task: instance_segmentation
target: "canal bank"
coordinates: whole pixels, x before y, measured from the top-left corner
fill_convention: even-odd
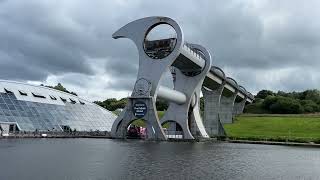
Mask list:
[[[175,139],[171,138],[166,141],[171,142],[183,142],[198,143],[196,142],[223,143],[225,142],[230,143],[255,144],[273,145],[292,146],[320,147],[320,143],[310,142],[305,142],[283,141],[277,141],[273,139],[267,140],[269,139],[255,140],[246,139],[226,138],[212,138],[190,139]],[[46,138],[53,139],[51,138],[64,139],[82,138],[103,139],[113,139],[109,133],[105,132],[78,132],[76,133],[21,133],[11,134],[7,136],[0,136],[0,140],[3,139],[33,139]],[[124,141],[129,141],[142,140],[142,139],[137,138],[133,139],[128,138]],[[143,141],[150,142],[147,140],[143,140]],[[120,141],[122,140],[118,139],[116,139]]]
[[[226,140],[208,139],[196,140],[176,139],[168,139],[168,142],[174,142],[178,143],[183,142],[197,143],[201,142],[222,143],[231,143],[252,144],[272,145],[291,146],[296,146],[315,147],[320,148],[320,144],[311,143],[307,143],[287,142],[267,141],[260,141],[240,140]],[[68,136],[64,136],[58,135],[60,136],[45,136],[47,137],[39,136],[16,136],[0,137],[0,141],[2,139],[51,139],[57,138],[55,139],[114,139],[109,136],[94,136],[86,135]],[[131,141],[140,140],[138,139],[126,139],[128,140],[123,140],[126,141]],[[122,140],[119,139],[119,141],[122,141]],[[151,141],[147,141],[145,142],[149,142]],[[150,142],[154,142],[156,141],[152,141]]]
[[[66,132],[50,131],[44,132],[46,131],[39,132],[41,131],[29,132],[20,131],[18,132],[5,134],[1,134],[0,137],[0,139],[7,139],[22,138],[20,139],[27,138],[106,138],[110,139],[111,137],[110,133],[106,131],[100,131],[84,132],[80,131]]]
[[[227,139],[220,139],[220,140],[216,138],[210,138],[208,139],[196,139],[192,140],[180,139],[170,139],[167,141],[172,142],[203,142],[222,143],[232,143],[251,144],[255,144],[268,145],[272,145],[291,146],[300,146],[311,147],[315,147],[320,148],[320,144],[317,144],[313,142],[306,143],[292,142],[288,141],[284,142],[278,141],[261,141],[243,140],[234,140],[226,138]]]
[[[258,144],[271,145],[294,146],[300,146],[311,147],[315,147],[320,148],[320,144],[316,144],[311,142],[309,143],[304,143],[290,142],[286,142],[270,141],[259,141],[243,140],[226,140],[226,142],[230,143],[234,143],[251,144]]]

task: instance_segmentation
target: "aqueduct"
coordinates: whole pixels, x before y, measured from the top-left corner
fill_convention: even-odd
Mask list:
[[[233,79],[226,76],[222,69],[212,65],[212,58],[210,52],[204,47],[197,44],[192,44],[185,41],[183,32],[177,22],[167,17],[146,17],[129,23],[121,28],[113,34],[113,38],[127,38],[132,40],[135,44],[138,50],[139,56],[139,68],[136,82],[132,93],[125,108],[115,121],[112,127],[111,135],[115,138],[126,138],[127,129],[131,122],[137,119],[144,119],[146,123],[147,133],[146,138],[154,140],[166,140],[172,133],[181,132],[180,138],[187,139],[191,139],[206,138],[226,135],[222,124],[232,123],[235,115],[242,113],[246,103],[251,103],[254,99],[253,95],[248,92]],[[176,36],[168,38],[152,40],[148,39],[148,34],[156,27],[164,24],[168,25],[174,29]],[[169,103],[168,109],[160,120],[157,114],[156,103],[157,98],[166,99]],[[169,68],[173,77],[173,88],[171,88],[160,85],[160,81]],[[203,118],[201,117],[200,106],[200,97],[202,91],[204,99],[204,107]],[[165,129],[161,126],[166,123],[170,126]]]

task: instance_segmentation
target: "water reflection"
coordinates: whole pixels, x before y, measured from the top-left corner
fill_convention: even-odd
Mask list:
[[[240,144],[216,143],[184,143],[162,142],[147,142],[135,140],[125,141],[102,139],[11,139],[7,140],[0,140],[0,169],[1,179],[48,179],[52,180],[61,179],[153,179],[270,179],[317,179],[320,175],[320,151],[315,148],[289,147],[283,146],[258,145]]]

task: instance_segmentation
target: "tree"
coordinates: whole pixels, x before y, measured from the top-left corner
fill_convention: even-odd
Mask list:
[[[268,95],[262,103],[262,107],[265,109],[270,110],[270,106],[276,102],[277,100],[276,96],[270,95],[269,97]]]
[[[302,93],[303,95],[303,99],[307,100],[311,100],[314,101],[314,102],[319,104],[320,102],[320,91],[315,89],[311,90],[307,90]]]
[[[61,85],[63,84],[59,83],[57,85],[53,87],[54,89],[59,90],[65,92],[70,92],[68,91],[67,90],[64,86]]]
[[[257,103],[247,104],[244,109],[244,113],[262,114],[267,114],[271,112],[266,109],[264,107],[263,109],[262,102],[255,102]]]
[[[277,96],[288,97],[288,93],[287,93],[283,91],[278,91],[275,95]]]
[[[158,100],[157,98],[156,105],[158,111],[163,111],[167,110],[168,106],[168,102],[159,98]]]
[[[264,99],[268,96],[272,96],[276,94],[275,93],[269,90],[262,90],[260,91],[259,91],[255,97],[255,98],[259,98]]]
[[[319,110],[319,105],[314,102],[311,100],[301,100],[300,103],[303,107],[305,113],[311,113],[318,112]]]
[[[279,113],[283,114],[286,113],[312,113],[320,111],[320,91],[315,89],[311,90],[307,90],[302,92],[294,92],[296,91],[290,92],[279,91],[276,93],[271,92],[273,91],[267,90],[263,90],[259,91],[252,105],[247,105],[246,112],[255,113],[264,113],[262,112]]]
[[[114,98],[109,98],[102,102],[101,101],[97,101],[93,102],[100,106],[111,111],[115,111],[116,109],[123,108],[126,106],[127,102],[127,98],[123,98],[119,100],[118,100]]]
[[[288,97],[276,96],[273,104],[271,104],[269,108],[272,113],[287,114],[298,114],[303,112],[303,108],[299,102],[298,100],[294,99]]]
[[[66,89],[61,83],[59,83],[55,86],[44,86],[50,88],[54,89],[68,93],[76,96],[78,95],[76,93],[71,91],[71,92]],[[45,85],[41,84],[41,86],[43,86]]]

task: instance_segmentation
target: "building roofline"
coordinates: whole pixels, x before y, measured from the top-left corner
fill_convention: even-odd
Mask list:
[[[53,91],[67,95],[87,102],[90,102],[91,104],[103,109],[104,110],[109,112],[113,114],[114,116],[113,112],[98,105],[93,102],[87,100],[78,96],[72,95],[74,94],[67,93],[63,91],[57,90],[56,89],[43,86],[31,84],[24,82],[15,81],[9,80],[0,79],[0,82],[8,83],[17,84],[25,85],[34,87],[39,88],[47,89],[48,90]]]
[[[90,102],[92,102],[87,100],[74,95],[63,91],[57,90],[53,88],[51,88],[44,86],[37,85],[31,84],[25,82],[21,82],[9,80],[6,80],[0,79],[0,82],[11,83],[15,84],[19,84],[31,86],[35,87],[40,88],[51,90],[64,94],[72,96],[76,98],[77,98]]]

